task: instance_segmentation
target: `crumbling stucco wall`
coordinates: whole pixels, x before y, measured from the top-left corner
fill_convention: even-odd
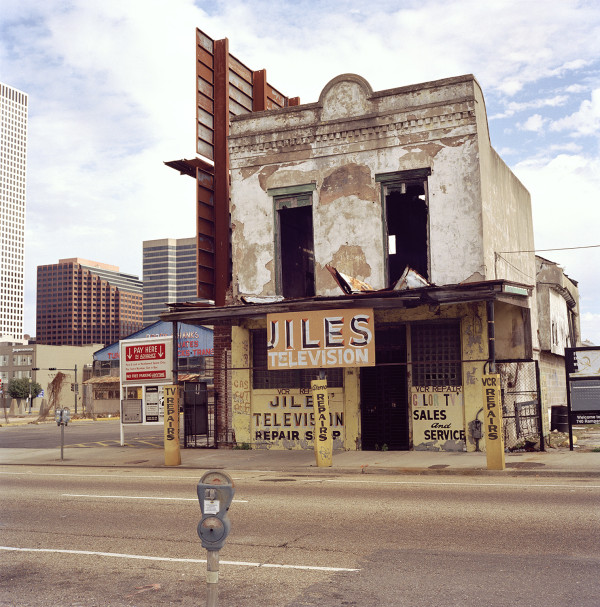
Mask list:
[[[483,216],[476,112],[475,89],[477,85],[472,75],[373,93],[368,83],[357,75],[345,74],[327,83],[317,103],[236,117],[232,121],[230,139],[234,295],[276,295],[276,273],[275,210],[268,189],[316,184],[312,199],[316,295],[338,295],[339,289],[325,268],[326,263],[377,288],[386,288],[385,248],[381,187],[375,176],[402,171],[429,168],[429,274],[432,282],[439,285],[489,278],[485,265]]]

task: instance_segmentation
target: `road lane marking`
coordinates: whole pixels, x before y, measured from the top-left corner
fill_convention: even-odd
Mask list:
[[[147,496],[135,496],[113,495],[85,494],[61,494],[62,496],[67,497],[95,498],[114,499],[127,499],[150,500],[160,500],[183,501],[192,501],[197,502],[198,498],[167,497]],[[232,503],[248,503],[248,500],[238,500],[234,499]]]
[[[0,550],[22,552],[30,552],[79,555],[100,556],[129,559],[172,562],[191,563],[207,563],[207,559],[192,559],[138,555],[76,550],[13,547],[0,546]],[[258,568],[275,568],[313,571],[336,572],[356,572],[361,569],[349,568],[310,566],[266,563],[235,561],[228,561],[220,560],[220,565],[244,566]]]

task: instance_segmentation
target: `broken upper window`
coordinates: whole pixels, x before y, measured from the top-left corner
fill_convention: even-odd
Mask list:
[[[430,169],[405,171],[377,176],[377,181],[382,182],[383,214],[386,240],[385,249],[387,264],[387,281],[389,286],[394,286],[408,267],[417,272],[425,279],[429,279],[429,273],[427,177],[430,173]]]
[[[315,295],[313,228],[312,207],[312,196],[311,192],[314,188],[313,183],[306,186],[301,186],[269,190],[269,194],[273,195],[275,211],[275,227],[278,292],[286,298],[306,297]]]

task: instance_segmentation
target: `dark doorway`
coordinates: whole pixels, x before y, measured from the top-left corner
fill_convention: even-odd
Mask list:
[[[308,205],[294,208],[285,208],[278,211],[279,222],[282,296],[288,298],[311,296],[315,295],[314,282],[314,258],[313,239],[312,206]]]
[[[409,450],[409,442],[407,375],[406,327],[399,327],[376,330],[375,340],[376,348],[376,367],[363,367],[360,374],[361,402],[362,450]]]
[[[425,278],[428,278],[428,215],[425,182],[421,181],[409,181],[396,184],[386,185],[385,193],[386,217],[388,240],[388,274],[390,287],[399,280],[407,265]]]
[[[210,399],[207,382],[183,382],[183,389],[184,436],[184,448],[203,447],[216,447],[214,439],[215,435],[214,428],[214,397]]]

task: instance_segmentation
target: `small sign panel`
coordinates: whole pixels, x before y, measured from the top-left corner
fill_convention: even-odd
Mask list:
[[[121,424],[129,424],[142,423],[142,399],[124,399],[121,403]]]
[[[150,386],[146,388],[146,399],[145,422],[159,422],[159,401],[158,386]]]
[[[204,500],[204,507],[203,514],[218,514],[220,509],[220,500]]]

